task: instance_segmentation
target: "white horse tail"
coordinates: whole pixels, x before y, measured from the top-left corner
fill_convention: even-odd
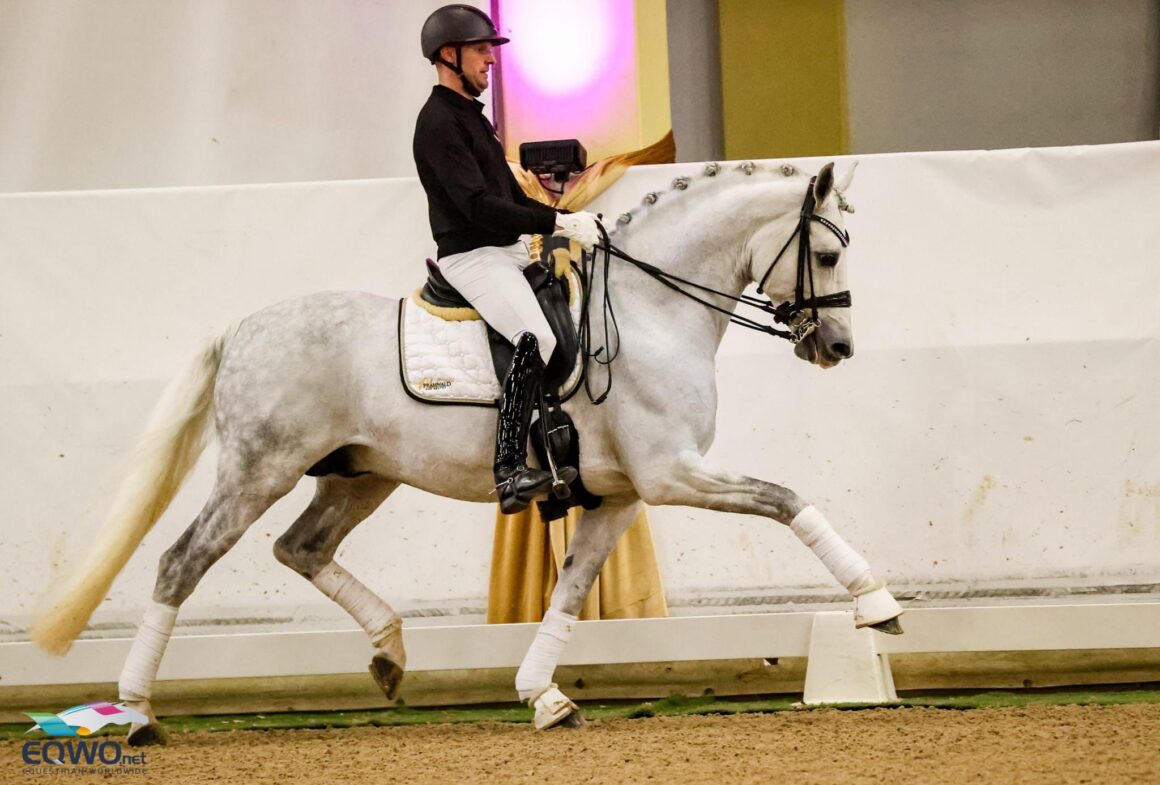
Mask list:
[[[223,351],[237,330],[237,322],[219,336],[209,339],[183,372],[169,384],[152,413],[143,435],[124,466],[124,478],[92,547],[65,582],[50,606],[33,624],[31,638],[40,648],[58,655],[66,653],[89,620],[94,610],[106,597],[113,582],[141,541],[168,507],[208,443],[211,433],[214,389]]]

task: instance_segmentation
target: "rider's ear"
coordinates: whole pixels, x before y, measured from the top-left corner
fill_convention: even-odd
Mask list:
[[[844,193],[848,192],[854,176],[858,163],[857,161],[853,161],[845,171],[841,175],[836,178],[836,188],[840,193]]]
[[[827,162],[823,167],[816,177],[814,185],[814,195],[816,204],[820,206],[831,193],[834,187],[833,162]]]

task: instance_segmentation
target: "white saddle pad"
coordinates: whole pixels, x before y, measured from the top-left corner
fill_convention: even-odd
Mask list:
[[[493,406],[498,403],[501,393],[490,351],[486,323],[480,319],[448,320],[429,312],[408,297],[400,303],[400,354],[401,374],[408,393],[414,398],[431,403],[484,405]],[[571,298],[569,307],[574,325],[579,323],[581,303],[579,275],[573,267],[567,274]],[[579,355],[572,374],[558,392],[562,400],[570,396],[579,385],[583,367]]]

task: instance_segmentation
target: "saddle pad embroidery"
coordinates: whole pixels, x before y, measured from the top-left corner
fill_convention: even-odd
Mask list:
[[[399,328],[401,377],[411,397],[433,403],[495,405],[501,394],[490,352],[486,324],[481,320],[446,320],[415,304],[410,297],[400,301],[401,314]],[[578,324],[581,304],[579,275],[573,269],[566,274],[572,295],[569,308],[574,324]],[[561,399],[567,398],[578,387],[583,366],[578,360],[572,373],[559,392]]]

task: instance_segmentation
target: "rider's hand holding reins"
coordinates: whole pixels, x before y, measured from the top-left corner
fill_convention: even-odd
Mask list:
[[[556,217],[556,227],[557,233],[580,244],[585,251],[591,251],[600,239],[598,224],[596,215],[588,212],[581,211],[572,213],[559,213]]]

